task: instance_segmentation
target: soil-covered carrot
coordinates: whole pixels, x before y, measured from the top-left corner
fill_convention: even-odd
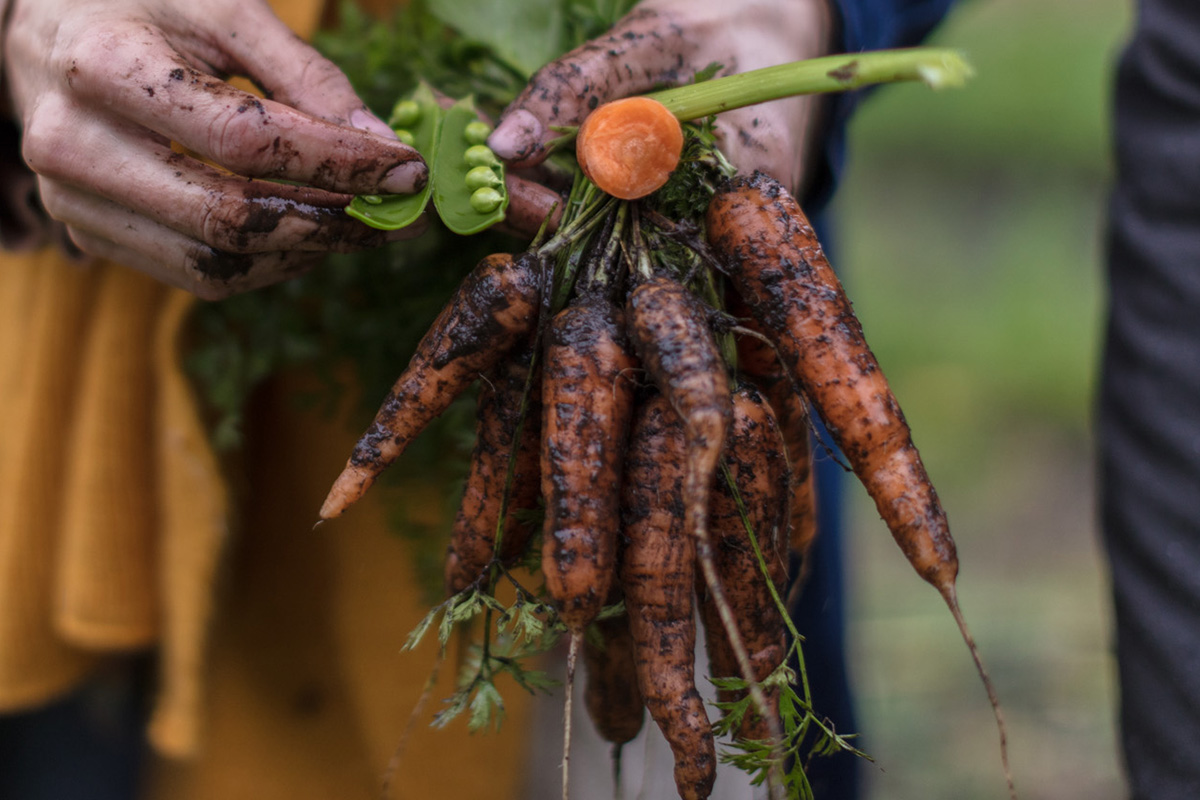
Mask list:
[[[658,101],[644,97],[630,97],[606,103],[592,112],[579,128],[576,144],[576,158],[585,175],[601,189],[618,198],[630,200],[646,196],[664,185],[679,161],[683,145],[683,134],[679,120]]]
[[[650,279],[631,292],[627,305],[632,340],[645,368],[679,418],[684,431],[686,459],[683,516],[684,529],[695,537],[696,560],[704,577],[707,591],[720,617],[743,678],[752,681],[753,667],[716,569],[707,524],[708,508],[713,479],[733,408],[726,369],[710,329],[704,307],[684,285],[666,277]],[[765,696],[755,683],[749,690],[761,713],[769,713]]]
[[[782,384],[778,384],[768,396],[784,440],[791,468],[790,501],[790,520],[788,538],[789,549],[798,564],[795,574],[791,576],[792,587],[789,594],[788,606],[793,608],[812,568],[810,555],[819,530],[813,447],[811,437],[812,426],[807,404],[801,395]]]
[[[753,668],[752,680],[761,682],[783,662],[786,652],[784,620],[766,582],[770,580],[779,594],[787,581],[786,546],[790,473],[781,435],[769,406],[756,390],[745,385],[734,394],[732,421],[724,455],[728,481],[719,476],[712,499],[709,517],[716,566]],[[697,586],[712,677],[737,677],[741,673],[718,613],[700,575]],[[765,719],[754,711],[747,715],[735,735],[744,739],[767,739],[778,726],[778,695],[767,691],[768,706],[773,719]],[[749,538],[748,526],[754,533],[770,574],[764,575]],[[740,695],[722,692],[718,698],[728,702]]]
[[[595,638],[590,634],[585,637],[583,655],[587,678],[584,699],[589,716],[602,738],[618,747],[632,740],[641,731],[645,713],[644,701],[638,688],[634,644],[627,613],[594,622]],[[609,596],[608,604],[612,605],[622,600],[618,591]]]
[[[365,493],[381,473],[433,419],[442,413],[473,381],[531,333],[537,320],[541,293],[542,271],[536,257],[527,253],[515,259],[507,254],[494,254],[483,259],[460,286],[418,345],[411,361],[392,388],[373,421],[358,442],[342,473],[338,476],[319,512],[322,519],[337,517]]]
[[[623,546],[619,572],[635,644],[638,684],[651,715],[668,741],[675,758],[674,776],[679,795],[686,800],[700,800],[710,795],[715,777],[715,745],[704,703],[696,688],[694,672],[695,625],[694,610],[695,539],[683,524],[684,486],[687,474],[684,430],[670,404],[660,395],[640,406],[629,443],[622,500]]]
[[[448,595],[453,595],[478,580],[495,557],[508,564],[522,556],[532,532],[531,526],[522,519],[523,514],[536,509],[540,492],[539,457],[541,401],[539,373],[531,376],[534,348],[530,342],[517,348],[482,380],[477,401],[476,441],[445,564],[445,581]],[[495,552],[497,534],[503,508],[504,518],[499,553]],[[510,459],[514,465],[509,482]]]
[[[577,635],[596,618],[608,594],[614,577],[622,469],[633,405],[635,358],[627,352],[622,313],[600,294],[589,294],[556,315],[548,330],[543,372],[541,483],[545,507],[542,565],[547,587],[567,628]]]
[[[951,600],[958,563],[946,517],[917,451],[900,408],[864,338],[860,324],[813,231],[796,202],[779,183],[759,172],[752,177],[739,177],[715,195],[707,213],[710,241],[727,268],[732,284],[775,343],[782,363],[817,407],[830,432],[873,499],[896,540],[918,573]]]
[[[705,216],[710,240],[734,287],[775,342],[782,363],[816,407],[834,439],[875,502],[878,511],[913,568],[943,595],[970,649],[996,715],[1006,776],[1014,796],[1007,758],[1005,727],[997,698],[958,603],[956,591],[958,559],[945,514],[915,446],[901,410],[865,340],[859,322],[812,229],[799,206],[782,185],[765,174],[735,177],[716,193]]]
[[[635,351],[647,372],[681,419],[686,434],[689,475],[686,491],[689,530],[701,531],[706,516],[708,496],[731,414],[731,397],[726,370],[707,320],[704,308],[693,294],[676,280],[657,276],[640,285],[630,294],[627,305],[630,333]]]
[[[817,534],[817,507],[812,445],[810,437],[812,426],[805,397],[797,391],[780,363],[774,346],[767,341],[765,332],[741,299],[734,293],[730,293],[726,309],[739,319],[739,323],[754,334],[740,335],[737,340],[738,369],[764,393],[772,409],[785,441],[792,474],[791,485],[789,547],[799,564],[798,574],[792,576],[793,586],[788,604],[793,606],[810,568],[808,556]]]

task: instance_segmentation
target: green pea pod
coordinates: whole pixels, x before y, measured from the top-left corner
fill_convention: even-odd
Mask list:
[[[413,146],[424,159],[430,171],[430,179],[422,190],[414,194],[355,197],[346,209],[348,214],[373,227],[385,230],[393,230],[405,227],[415,221],[424,211],[432,195],[440,138],[444,115],[430,87],[423,81],[406,101],[401,101],[406,111],[404,122],[409,122],[412,118],[410,101],[415,104],[420,113],[405,127],[413,136]]]
[[[479,147],[477,129],[478,115],[472,97],[459,101],[446,111],[441,130],[437,167],[432,177],[434,203],[443,222],[450,231],[464,235],[477,233],[504,219],[509,199],[503,183],[504,169],[498,159],[492,168],[500,181],[496,189],[500,196],[500,202],[490,209],[488,204],[472,203],[473,187],[467,183],[466,174],[476,165],[468,163],[465,154],[470,147]],[[469,136],[467,126],[473,126]]]

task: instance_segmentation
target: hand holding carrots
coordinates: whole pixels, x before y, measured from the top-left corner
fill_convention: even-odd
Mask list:
[[[832,19],[826,0],[795,0],[785,3],[758,2],[735,3],[719,0],[645,0],[607,35],[581,47],[541,69],[505,113],[489,142],[498,155],[519,166],[537,163],[545,157],[545,145],[559,135],[555,126],[577,126],[600,104],[629,95],[645,93],[660,85],[688,83],[696,73],[716,63],[724,75],[826,54],[830,48]],[[771,174],[795,192],[805,179],[805,158],[816,107],[812,97],[796,97],[724,113],[717,118],[722,151],[739,170],[748,173],[758,170]]]

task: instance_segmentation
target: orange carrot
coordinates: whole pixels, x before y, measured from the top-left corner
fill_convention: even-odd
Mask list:
[[[730,391],[726,371],[708,323],[705,308],[687,288],[670,278],[656,277],[635,288],[627,301],[631,338],[644,367],[682,422],[686,445],[683,520],[684,528],[695,537],[696,559],[744,679],[752,683],[754,670],[717,571],[707,524],[709,500],[713,479],[732,411]],[[757,708],[765,715],[769,714],[766,697],[756,683],[749,689]]]
[[[767,584],[769,578],[777,593],[782,592],[787,579],[786,546],[790,473],[781,435],[769,406],[756,390],[747,385],[734,393],[732,421],[724,455],[729,480],[718,477],[709,515],[716,566],[754,670],[749,679],[760,683],[784,661],[786,651],[784,620]],[[698,576],[697,593],[700,597],[711,676],[715,678],[737,677],[741,674],[717,609],[705,589],[702,576]],[[769,719],[755,713],[748,714],[734,735],[744,739],[766,739],[779,729],[777,693],[767,692]],[[769,575],[764,575],[749,538],[747,523],[754,534],[766,562]],[[720,692],[719,700],[730,701],[745,693]]]
[[[597,637],[585,637],[583,652],[587,678],[584,700],[589,716],[602,738],[614,744],[614,761],[620,746],[634,738],[642,728],[645,708],[638,686],[634,645],[627,613],[594,622]],[[622,600],[620,592],[615,590],[608,599],[607,605],[613,605]]]
[[[667,401],[659,395],[640,406],[630,438],[622,498],[623,546],[619,571],[635,646],[638,684],[649,711],[675,754],[674,776],[679,795],[686,800],[702,800],[710,795],[715,777],[715,747],[709,719],[695,684],[694,667],[695,630],[694,605],[695,540],[684,524],[682,515],[687,470],[685,437],[681,423]]]
[[[705,216],[710,240],[734,287],[773,340],[782,363],[816,407],[833,437],[867,490],[896,541],[916,571],[939,591],[950,609],[969,648],[991,702],[1000,734],[1002,758],[1011,794],[1015,797],[1007,757],[1006,734],[999,702],[960,609],[956,593],[958,559],[945,514],[911,438],[910,430],[854,315],[851,305],[800,207],[782,185],[765,174],[737,177],[717,192]]]
[[[619,521],[620,485],[626,441],[633,408],[633,371],[637,361],[626,352],[621,312],[599,294],[582,297],[554,318],[548,331],[543,373],[541,480],[545,509],[542,562],[547,588],[567,628],[576,636],[597,617],[613,582]]]
[[[738,368],[766,395],[785,440],[792,476],[791,486],[789,548],[800,564],[798,574],[792,576],[792,588],[788,603],[789,607],[793,606],[811,566],[808,557],[817,534],[817,511],[812,448],[810,437],[812,427],[805,398],[797,391],[776,356],[775,348],[758,336],[766,338],[766,334],[736,293],[730,292],[727,298],[727,310],[739,319],[739,324],[759,335],[743,335],[737,338]]]
[[[630,333],[635,351],[647,372],[682,420],[686,434],[689,471],[686,514],[688,527],[703,541],[709,493],[731,413],[731,396],[725,367],[707,321],[704,308],[688,289],[673,279],[656,277],[640,285],[630,294],[627,305]]]
[[[958,562],[946,518],[912,441],[908,426],[853,313],[850,304],[799,207],[782,186],[769,177],[757,172],[752,178],[738,178],[716,195],[707,213],[710,240],[724,261],[733,286],[774,341],[781,361],[816,406],[834,438],[877,505],[880,514],[918,573],[952,601]]]
[[[518,348],[482,380],[477,403],[477,428],[475,445],[445,564],[446,593],[453,595],[480,579],[494,558],[510,564],[522,555],[533,531],[520,514],[535,509],[540,492],[539,457],[541,399],[539,375],[534,375],[530,385],[530,373],[534,350],[531,344]],[[497,534],[503,510],[503,529],[499,553],[495,552]],[[510,458],[514,459],[511,484],[509,480]],[[522,406],[528,384],[528,402]]]
[[[576,144],[576,156],[583,173],[605,192],[621,199],[630,200],[648,195],[663,186],[679,162],[683,145],[683,134],[679,120],[658,101],[644,97],[629,97],[604,104],[590,114],[579,128]]]
[[[321,520],[339,516],[368,490],[383,470],[395,460],[428,423],[443,412],[471,383],[532,331],[537,320],[541,291],[542,271],[535,256],[526,254],[515,259],[506,253],[487,256],[463,282],[418,345],[410,363],[394,385],[369,428],[359,440],[342,473],[338,476],[321,508]]]

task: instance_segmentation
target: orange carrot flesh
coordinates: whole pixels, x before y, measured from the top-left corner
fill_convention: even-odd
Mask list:
[[[576,156],[583,173],[605,192],[621,199],[630,200],[646,196],[664,185],[679,161],[683,145],[682,127],[676,117],[659,102],[645,97],[630,97],[604,104],[591,113],[580,126],[576,142]]]
[[[536,509],[540,490],[539,464],[540,418],[540,380],[534,375],[523,417],[522,400],[529,385],[533,346],[516,347],[512,355],[490,372],[481,384],[477,404],[476,441],[445,564],[445,581],[448,596],[459,592],[478,580],[495,558],[510,564],[522,555],[532,532],[531,526],[521,520],[522,513]],[[496,539],[502,512],[504,517],[500,553],[496,552]],[[508,480],[510,459],[513,463],[511,485]]]
[[[694,669],[695,636],[694,601],[695,539],[683,523],[686,446],[682,426],[670,405],[660,395],[639,407],[628,449],[622,501],[623,543],[619,572],[635,646],[639,688],[650,713],[672,749],[675,759],[674,776],[679,795],[686,800],[702,800],[710,795],[715,777],[715,744],[703,700],[696,689]]]
[[[787,581],[786,537],[790,475],[782,437],[768,405],[754,388],[744,387],[734,394],[732,422],[724,456],[729,482],[718,477],[709,515],[715,564],[753,668],[751,680],[761,682],[782,663],[787,653],[784,621],[766,581],[770,580],[779,594]],[[718,613],[705,589],[703,577],[698,575],[697,587],[711,672],[713,678],[738,677],[741,673]],[[777,693],[766,694],[771,720],[753,713],[746,716],[736,734],[738,738],[763,740],[779,729]],[[770,573],[764,576],[750,539],[747,524],[755,534]],[[736,700],[737,693],[719,693],[719,700]]]
[[[620,486],[626,440],[633,411],[633,375],[637,360],[626,352],[622,313],[602,297],[589,295],[555,316],[548,332],[543,374],[541,470],[545,517],[541,568],[564,625],[578,633],[597,617],[614,579],[619,514]]]
[[[443,412],[478,377],[533,331],[537,320],[541,291],[541,270],[535,257],[527,254],[515,259],[506,253],[487,256],[463,282],[419,344],[409,364],[393,386],[369,428],[360,439],[340,476],[336,479],[320,510],[320,519],[336,518],[365,493],[384,470],[430,422]]]

